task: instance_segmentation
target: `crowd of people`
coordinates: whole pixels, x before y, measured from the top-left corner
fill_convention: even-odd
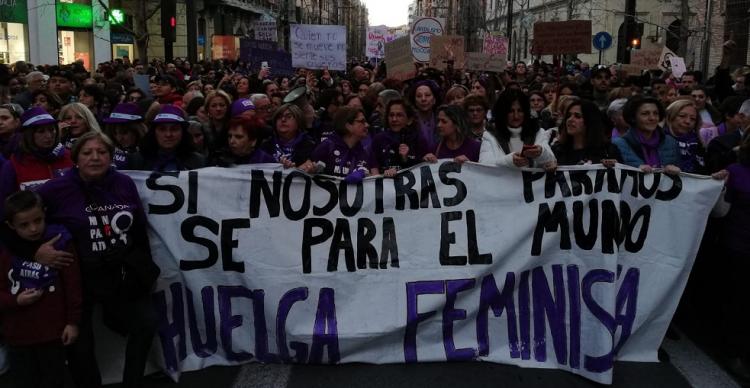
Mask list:
[[[127,337],[124,386],[141,387],[147,357],[157,325],[148,295],[159,273],[148,248],[147,220],[134,183],[121,170],[175,172],[211,166],[228,167],[260,163],[277,163],[309,173],[337,176],[354,185],[373,175],[393,176],[420,163],[448,159],[512,168],[535,167],[551,171],[565,165],[626,164],[649,174],[658,169],[668,174],[695,173],[725,180],[725,190],[714,212],[723,218],[703,243],[712,258],[731,268],[731,300],[726,302],[727,346],[735,374],[750,379],[745,362],[750,343],[740,318],[748,303],[744,297],[750,242],[750,66],[731,72],[727,62],[735,42],[725,44],[723,61],[711,76],[689,71],[678,78],[667,72],[650,71],[628,76],[615,66],[594,66],[576,60],[559,67],[540,62],[510,64],[503,73],[478,73],[417,67],[417,77],[407,81],[388,78],[386,64],[351,63],[347,72],[301,69],[280,77],[267,67],[253,71],[241,61],[145,63],[124,59],[100,64],[91,74],[79,63],[66,66],[36,66],[22,62],[0,68],[0,203],[4,219],[0,265],[0,295],[0,341],[8,347],[9,371],[18,387],[60,387],[66,366],[77,387],[99,387],[102,383],[94,352],[93,306],[102,305],[104,324]],[[136,87],[136,76],[149,76],[148,91]]]

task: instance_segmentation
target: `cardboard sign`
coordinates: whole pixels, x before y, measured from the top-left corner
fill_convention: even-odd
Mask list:
[[[536,54],[567,54],[590,53],[592,49],[591,45],[592,29],[591,20],[571,20],[573,21],[553,22],[538,22],[534,24],[533,52]]]
[[[346,52],[347,48],[346,35],[346,26],[332,25],[311,25],[297,24],[290,27],[290,39],[292,55],[292,66],[301,68],[314,69],[346,70]]]
[[[462,69],[465,67],[464,48],[464,37],[459,35],[445,35],[441,36],[436,36],[432,38],[431,42],[430,67],[433,67],[442,70],[446,69],[448,62],[452,61],[454,69]]]
[[[440,36],[444,34],[445,19],[441,18],[427,17],[418,17],[412,26],[411,31],[411,42],[412,50],[415,62],[425,63],[429,62],[430,58],[431,39],[436,36]]]
[[[222,59],[237,60],[237,49],[235,43],[235,36],[231,35],[213,35],[212,38],[212,59]]]
[[[387,40],[388,30],[386,26],[378,26],[376,27],[368,27],[367,31],[366,46],[366,56],[369,58],[375,58],[382,59],[385,55],[385,45]]]
[[[387,66],[387,77],[403,81],[414,77],[416,73],[412,51],[411,40],[410,36],[404,36],[385,45],[385,59]]]
[[[471,52],[465,52],[465,69],[471,71],[477,71],[500,72],[504,71],[506,66],[506,55]]]
[[[642,70],[659,69],[662,59],[663,45],[652,43],[648,41],[643,41],[640,49],[636,50],[632,50],[630,65],[636,66]]]
[[[508,48],[508,39],[504,37],[495,35],[486,35],[483,40],[483,48],[482,52],[489,54],[496,54],[504,56],[507,56]]]

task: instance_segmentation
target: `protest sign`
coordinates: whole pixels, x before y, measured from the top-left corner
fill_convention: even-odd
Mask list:
[[[385,46],[388,33],[387,27],[383,26],[378,26],[376,27],[368,27],[367,31],[366,50],[366,56],[369,58],[375,58],[382,59],[385,55]]]
[[[240,59],[249,65],[252,71],[256,72],[260,70],[263,62],[267,62],[269,66],[272,76],[288,76],[294,74],[294,70],[292,64],[291,55],[283,50],[278,49],[278,45],[274,42],[253,40],[252,39],[240,39]]]
[[[534,32],[533,43],[534,53],[539,54],[566,54],[591,53],[592,26],[590,20],[570,20],[572,21],[550,22],[538,22],[534,24]]]
[[[254,32],[254,36],[256,40],[265,41],[270,41],[277,42],[277,28],[276,21],[270,21],[256,20],[251,26],[252,31]]]
[[[455,69],[463,69],[465,66],[465,44],[463,36],[455,35],[434,36],[431,41],[430,67],[433,67],[442,70],[446,69],[448,62],[452,62]]]
[[[431,39],[435,36],[440,36],[444,34],[445,18],[425,17],[417,17],[411,27],[411,42],[412,50],[415,62],[426,63],[430,61],[430,55]]]
[[[669,70],[674,69],[670,61],[674,58],[678,58],[677,54],[675,53],[665,46],[663,46],[660,56],[659,62],[659,67],[663,70]],[[680,58],[682,59],[682,73],[686,70],[685,67],[684,59]]]
[[[414,77],[416,73],[411,45],[411,40],[409,36],[404,36],[386,44],[385,51],[385,59],[387,66],[387,77],[403,81]]]
[[[384,363],[481,360],[522,366],[563,369],[601,383],[611,383],[614,361],[657,361],[656,353],[685,286],[709,212],[722,189],[722,181],[688,175],[645,174],[631,167],[562,167],[555,172],[523,171],[442,160],[403,171],[390,180],[379,176],[354,185],[273,165],[256,165],[241,169],[212,168],[172,173],[131,172],[148,217],[152,254],[162,271],[153,297],[165,370],[175,378],[182,371],[253,361],[312,363]]]
[[[505,55],[483,53],[467,52],[465,54],[466,66],[466,70],[473,71],[478,71],[501,72],[505,70],[507,60]]]
[[[213,59],[222,59],[237,60],[237,49],[234,35],[213,35],[212,38],[212,55]]]
[[[508,42],[507,38],[500,36],[488,34],[484,36],[483,43],[483,48],[482,52],[488,54],[495,54],[505,56],[507,57],[508,47]]]
[[[133,79],[135,86],[139,88],[144,94],[148,98],[153,98],[150,91],[150,79],[149,75],[143,74],[134,74]]]
[[[630,65],[645,70],[657,69],[661,67],[661,59],[664,46],[660,44],[653,43],[649,41],[643,41],[640,49],[634,50],[631,51],[631,56]]]
[[[292,66],[297,67],[311,69],[315,69],[346,70],[346,52],[347,48],[346,35],[346,26],[330,25],[312,25],[296,24],[290,26],[290,39],[292,55]]]
[[[685,63],[683,58],[675,56],[668,60],[670,64],[672,73],[675,77],[679,78],[687,71]]]

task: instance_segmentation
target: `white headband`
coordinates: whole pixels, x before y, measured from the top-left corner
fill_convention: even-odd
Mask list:
[[[157,114],[155,118],[154,117],[154,121],[161,119],[168,119],[175,120],[180,122],[184,122],[185,120],[181,117],[175,114],[167,113],[160,113],[162,114]]]
[[[142,118],[141,116],[137,115],[128,114],[122,113],[114,113],[114,112],[110,114],[110,118],[122,119],[131,120],[141,120]]]

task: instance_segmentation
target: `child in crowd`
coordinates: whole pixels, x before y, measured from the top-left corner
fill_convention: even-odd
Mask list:
[[[43,265],[33,260],[33,256],[41,244],[56,238],[54,245],[57,250],[72,251],[71,236],[64,227],[56,225],[46,225],[43,202],[39,195],[30,191],[22,191],[9,196],[5,201],[4,213],[6,225],[10,228],[10,238],[14,243],[12,248],[6,248],[0,255],[0,312],[3,316],[1,329],[6,343],[9,347],[10,372],[14,387],[64,387],[65,346],[72,344],[78,336],[78,325],[81,313],[81,289],[78,262],[58,270]]]

